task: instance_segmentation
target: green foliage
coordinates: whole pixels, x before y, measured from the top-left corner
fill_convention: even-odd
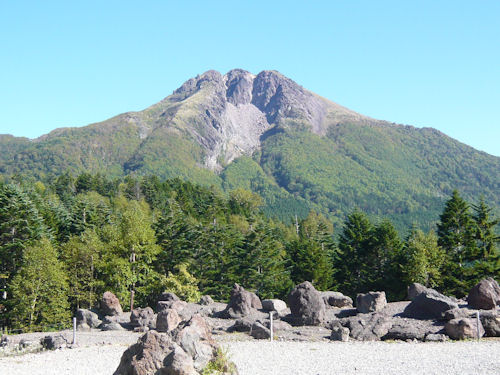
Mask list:
[[[238,372],[234,363],[230,359],[229,355],[227,351],[220,348],[218,348],[213,359],[212,359],[202,371],[202,375],[228,375],[237,374]]]
[[[23,256],[23,265],[17,274],[12,280],[10,287],[12,293],[10,318],[14,327],[31,329],[45,325],[53,325],[68,322],[70,318],[68,299],[68,287],[65,273],[62,265],[58,260],[56,251],[48,239],[41,239],[38,243],[25,249]]]
[[[201,294],[197,286],[198,282],[196,278],[190,274],[187,270],[187,264],[179,264],[176,268],[176,274],[169,272],[166,278],[163,283],[166,292],[172,292],[174,293],[183,300],[190,302],[196,303],[201,299]]]

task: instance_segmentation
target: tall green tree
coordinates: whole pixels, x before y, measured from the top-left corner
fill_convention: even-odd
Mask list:
[[[12,293],[10,317],[14,327],[40,330],[40,326],[63,324],[70,324],[70,313],[68,299],[68,288],[66,275],[62,264],[58,259],[56,250],[48,239],[44,238],[35,244],[26,248],[23,254],[23,265],[12,281],[10,287]]]

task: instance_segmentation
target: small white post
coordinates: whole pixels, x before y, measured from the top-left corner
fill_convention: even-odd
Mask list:
[[[73,317],[73,345],[76,345],[77,340],[76,335],[76,317]]]
[[[273,311],[271,311],[269,312],[270,316],[270,341],[273,342]]]
[[[476,311],[476,317],[477,333],[477,339],[479,342],[480,338],[480,324],[481,324],[480,320],[479,311]]]

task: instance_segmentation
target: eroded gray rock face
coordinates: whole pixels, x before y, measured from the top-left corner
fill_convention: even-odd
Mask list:
[[[156,329],[156,317],[152,308],[147,307],[145,308],[138,308],[133,310],[130,317],[131,326],[135,328],[141,327],[139,328]]]
[[[291,323],[295,325],[320,325],[324,324],[326,320],[325,305],[321,295],[310,282],[306,281],[293,288],[288,297],[288,305],[290,306],[291,314]]]
[[[205,306],[210,305],[214,303],[214,301],[211,296],[207,295],[205,295],[200,298],[199,304]]]
[[[471,339],[478,338],[478,327],[476,319],[462,318],[457,319],[453,319],[449,321],[445,324],[445,330],[447,335],[456,340]],[[485,331],[480,321],[479,324],[479,338],[485,334]]]
[[[170,332],[177,328],[182,321],[178,314],[176,310],[172,309],[166,309],[158,313],[155,324],[156,328],[159,332]]]
[[[423,285],[419,283],[413,283],[409,285],[407,291],[407,297],[409,301],[411,301],[417,296],[421,293],[427,290],[428,288]]]
[[[258,339],[269,339],[271,335],[270,330],[261,323],[260,322],[256,322],[254,323],[253,323],[250,331],[250,335],[255,338]]]
[[[385,292],[369,292],[365,294],[361,293],[357,295],[356,302],[356,308],[358,312],[363,313],[368,313],[382,310],[387,304]]]
[[[343,293],[332,291],[322,291],[324,292],[320,292],[324,301],[326,306],[328,307],[347,308],[352,308],[353,302],[351,298],[342,294]]]
[[[482,280],[471,289],[467,299],[469,306],[475,309],[482,309],[487,310],[495,308],[498,305],[500,305],[500,287],[497,281],[490,277]]]
[[[262,309],[262,304],[258,296],[251,292],[245,290],[244,288],[237,284],[234,284],[231,294],[230,301],[227,306],[225,310],[222,312],[222,316],[229,318],[239,318],[247,316],[252,314],[256,312],[256,309]]]
[[[54,350],[58,349],[65,348],[68,344],[65,338],[61,335],[47,335],[40,340],[40,343],[44,349],[50,350]]]
[[[441,322],[434,320],[421,320],[397,317],[392,317],[392,326],[389,330],[386,335],[381,338],[384,340],[416,340],[423,341],[428,335],[437,334],[443,331],[444,326]]]
[[[106,291],[103,295],[103,296],[100,302],[100,307],[103,315],[110,316],[119,315],[123,313],[123,311],[119,301],[117,297],[112,292],[108,291]]]
[[[409,305],[405,309],[402,315],[406,317],[420,319],[440,319],[443,313],[449,310],[457,309],[458,305],[455,301],[448,297],[443,295],[432,289],[426,289],[426,290],[417,295]]]
[[[80,330],[89,330],[92,328],[97,328],[101,325],[102,321],[101,321],[96,313],[87,309],[78,309],[75,315],[77,322],[77,328]]]
[[[269,311],[274,311],[279,312],[287,309],[287,306],[285,302],[279,299],[267,299],[262,301],[262,306],[264,310]]]
[[[480,320],[482,324],[485,331],[485,336],[490,337],[500,337],[500,313],[495,311],[482,311],[480,314]]]
[[[340,322],[341,321],[335,321],[331,323],[330,327],[332,331],[331,332],[330,339],[334,341],[338,341],[347,342],[349,339],[350,330],[346,327],[343,327]]]

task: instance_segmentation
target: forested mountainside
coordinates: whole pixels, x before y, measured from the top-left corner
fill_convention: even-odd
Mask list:
[[[357,206],[372,217],[390,217],[400,230],[416,223],[425,229],[433,226],[447,196],[456,188],[468,199],[474,200],[481,195],[497,210],[500,206],[500,158],[476,150],[433,129],[399,125],[366,117],[312,93],[278,72],[265,70],[257,75],[236,68],[224,75],[212,70],[187,81],[170,96],[142,111],[122,114],[105,121],[80,128],[58,129],[35,140],[0,135],[0,173],[5,175],[28,174],[43,181],[67,171],[76,175],[81,172],[102,173],[111,177],[155,175],[162,179],[177,177],[228,191],[241,187],[252,190],[264,198],[264,211],[267,215],[288,221],[296,215],[304,219],[311,209],[322,213],[338,227],[348,212]]]

